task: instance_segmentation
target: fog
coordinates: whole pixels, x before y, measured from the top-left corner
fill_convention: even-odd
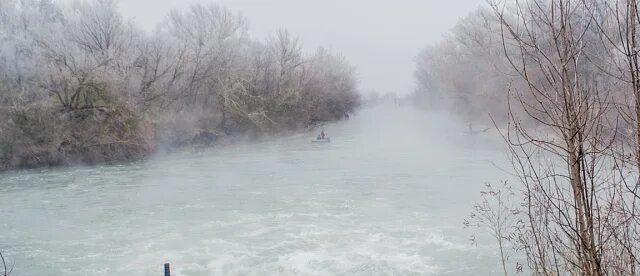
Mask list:
[[[214,2],[88,0],[84,1],[0,0],[0,234],[1,275],[156,275],[167,262],[173,275],[494,275],[499,269],[495,244],[472,245],[470,236],[486,238],[486,234],[463,228],[463,223],[479,198],[483,184],[508,178],[500,139],[491,131],[474,132],[464,121],[448,111],[429,111],[414,103],[414,58],[424,46],[438,41],[456,21],[481,1],[268,1],[226,1]],[[380,92],[388,95],[382,98],[370,97]]]
[[[224,0],[216,1],[246,16],[250,23],[250,33],[258,37],[266,37],[280,28],[285,28],[302,39],[309,50],[322,46],[341,52],[357,67],[361,90],[365,93],[375,90],[381,93],[390,92],[405,95],[413,92],[415,86],[413,80],[414,58],[424,46],[437,42],[461,18],[478,7],[485,0],[455,0],[451,1],[429,0],[405,0],[399,1],[377,0],[351,0],[347,1],[333,0],[323,1],[301,0]],[[209,0],[129,0],[120,2],[120,10],[126,15],[150,30],[165,19],[170,9],[187,9],[190,3],[209,3]]]
[[[238,144],[122,165],[29,170],[0,176],[0,211],[3,215],[1,244],[7,257],[15,263],[15,275],[158,275],[164,262],[171,263],[174,275],[493,275],[499,269],[493,258],[495,249],[490,245],[473,246],[468,239],[472,233],[462,228],[462,221],[478,198],[483,181],[496,181],[502,178],[501,165],[492,161],[504,158],[497,140],[489,136],[469,135],[465,126],[449,119],[445,115],[392,105],[364,108],[348,121],[326,125],[323,130],[333,138],[330,144],[311,144],[316,132],[304,132],[248,144]]]
[[[640,9],[636,0],[408,1],[295,1],[222,0],[218,1],[0,0],[0,275],[153,275],[170,263],[172,275],[550,275],[635,275],[640,264],[640,84]]]

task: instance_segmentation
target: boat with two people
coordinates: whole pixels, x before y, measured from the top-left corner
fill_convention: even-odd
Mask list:
[[[324,131],[320,131],[322,132],[317,136],[315,140],[312,140],[313,143],[329,143],[330,141],[330,137],[329,137],[326,135],[325,135]]]

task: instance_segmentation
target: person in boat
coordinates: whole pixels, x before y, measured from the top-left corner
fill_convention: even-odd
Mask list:
[[[320,134],[318,135],[317,139],[320,140],[324,140],[326,136],[325,135],[324,131],[322,130]]]

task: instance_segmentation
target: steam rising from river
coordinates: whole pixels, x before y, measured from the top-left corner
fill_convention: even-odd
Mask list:
[[[325,131],[331,138],[330,144],[312,144],[315,133],[304,133],[257,143],[235,145],[189,154],[181,154],[125,165],[34,170],[0,175],[1,248],[15,264],[14,275],[160,275],[163,262],[171,262],[175,275],[336,275],[424,274],[445,275],[493,275],[498,268],[492,247],[471,247],[462,224],[484,182],[501,180],[505,176],[489,161],[504,160],[499,144],[487,134],[470,136],[464,127],[448,119],[446,115],[421,112],[407,107],[383,106],[364,110],[350,120],[326,126]]]

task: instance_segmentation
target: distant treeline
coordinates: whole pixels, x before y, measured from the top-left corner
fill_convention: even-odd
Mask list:
[[[176,147],[193,144],[211,144],[224,135],[257,135],[311,126],[326,121],[342,119],[360,104],[354,68],[342,56],[322,48],[309,55],[302,51],[302,42],[284,30],[278,31],[265,41],[256,41],[247,34],[248,23],[244,17],[218,5],[192,5],[188,11],[172,11],[153,33],[147,33],[118,13],[115,0],[87,0],[64,4],[48,0],[1,0],[0,5],[0,169],[82,162],[88,163],[142,158],[160,147]]]
[[[514,73],[503,53],[502,42],[500,34],[500,24],[487,7],[483,6],[460,20],[456,26],[450,30],[440,42],[428,46],[421,51],[415,60],[417,68],[414,75],[417,85],[415,93],[416,99],[420,105],[429,108],[444,108],[465,119],[473,121],[489,119],[488,113],[501,118],[506,114],[509,83],[513,80]]]

